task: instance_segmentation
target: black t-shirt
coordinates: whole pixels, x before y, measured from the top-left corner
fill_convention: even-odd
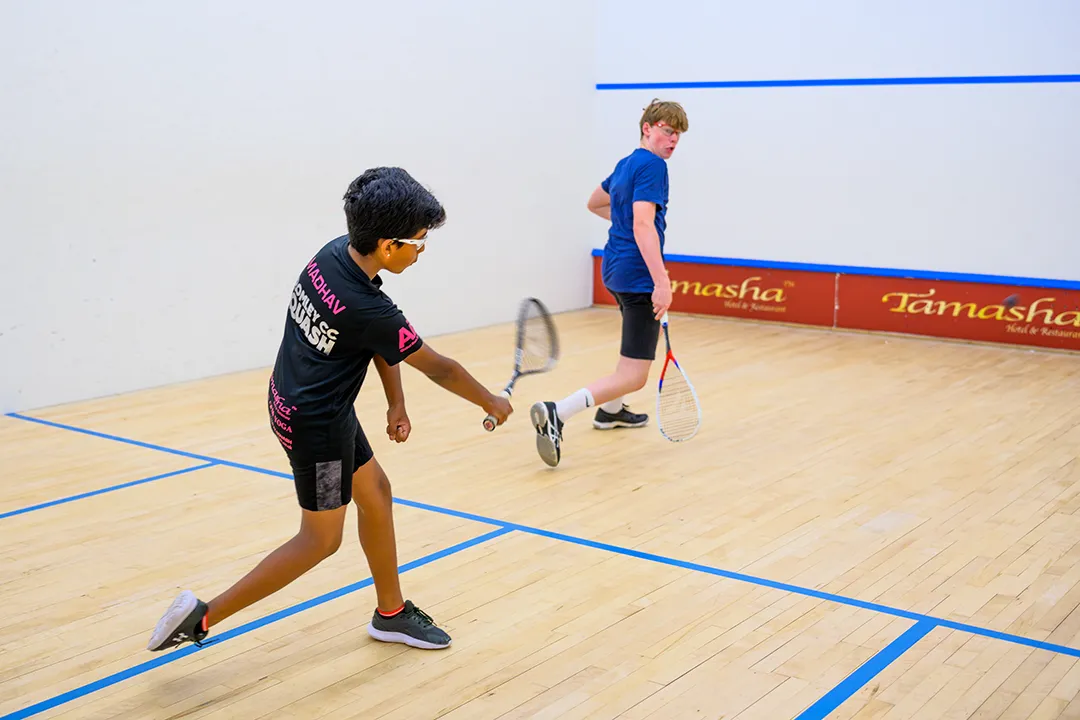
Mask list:
[[[396,365],[422,346],[422,340],[395,304],[381,289],[381,277],[369,278],[348,253],[348,236],[342,236],[326,244],[306,266],[293,290],[284,332],[271,379],[272,401],[284,416],[296,423],[326,423],[350,419],[356,397],[365,379],[370,361],[377,353],[390,365]]]

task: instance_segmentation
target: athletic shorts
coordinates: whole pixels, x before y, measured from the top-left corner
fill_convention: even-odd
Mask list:
[[[373,451],[355,414],[343,421],[315,424],[284,420],[276,413],[271,400],[271,426],[291,465],[298,503],[304,510],[317,511],[332,510],[348,504],[352,499],[352,477],[357,470],[372,459]]]
[[[659,337],[660,323],[654,316],[651,293],[626,293],[612,292],[618,304],[622,318],[622,330],[620,354],[628,358],[648,360],[654,360]]]

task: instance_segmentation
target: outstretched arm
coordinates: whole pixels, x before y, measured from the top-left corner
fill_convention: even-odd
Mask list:
[[[407,363],[424,374],[431,380],[445,389],[480,407],[496,418],[496,423],[501,425],[512,412],[512,407],[507,399],[492,393],[475,379],[460,363],[433,350],[426,344],[405,359]]]

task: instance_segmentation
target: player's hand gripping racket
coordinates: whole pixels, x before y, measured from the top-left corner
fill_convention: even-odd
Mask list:
[[[676,443],[691,439],[697,432],[701,423],[701,410],[696,392],[672,352],[668,327],[668,316],[666,311],[661,319],[666,345],[666,355],[657,390],[657,416],[659,431],[667,439]]]
[[[546,372],[554,368],[557,361],[559,352],[557,334],[552,317],[541,301],[535,298],[525,298],[520,305],[516,325],[516,338],[514,356],[514,366],[511,378],[501,394],[507,398],[511,397],[515,383],[522,376]],[[484,419],[484,426],[487,431],[493,431],[496,426],[496,419],[490,415]]]

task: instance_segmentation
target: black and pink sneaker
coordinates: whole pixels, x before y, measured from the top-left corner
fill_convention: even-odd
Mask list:
[[[384,642],[395,642],[422,649],[442,649],[450,646],[452,641],[449,635],[434,624],[432,618],[418,608],[410,601],[406,600],[403,609],[388,618],[376,609],[368,628],[368,632],[374,639]]]

